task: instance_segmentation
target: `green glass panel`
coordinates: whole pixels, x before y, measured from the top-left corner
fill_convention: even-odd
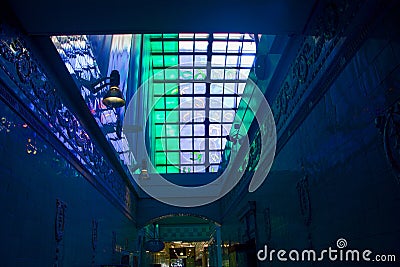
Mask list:
[[[156,109],[165,109],[164,100],[164,98],[159,98],[155,104],[154,107]]]
[[[178,69],[166,69],[165,72],[165,79],[168,80],[177,80],[178,78]]]
[[[164,44],[164,52],[177,52],[178,50],[178,42],[176,41],[165,41]]]
[[[163,67],[164,65],[163,60],[163,56],[161,55],[153,55],[152,58],[153,63],[153,67]]]
[[[178,88],[178,84],[176,83],[165,83],[165,89],[167,94],[172,94],[171,92],[175,91],[174,90]]]
[[[163,95],[164,93],[164,84],[162,83],[155,83],[153,84],[154,94],[160,95]]]
[[[162,34],[149,34],[151,38],[161,38],[162,36]]]
[[[174,166],[168,166],[167,169],[167,173],[179,173],[180,171],[178,167]]]
[[[178,38],[178,34],[163,34],[163,38]]]
[[[155,125],[156,135],[156,137],[165,137],[165,129],[164,125]]]
[[[179,136],[179,125],[166,125],[166,133],[168,137],[175,137]],[[168,138],[167,142],[169,143],[170,141]]]
[[[179,104],[178,97],[167,97],[165,98],[166,102],[166,108],[168,109],[172,109],[177,108]]]
[[[166,167],[162,166],[156,166],[156,172],[162,174],[166,173]]]
[[[168,152],[168,156],[167,160],[168,160],[167,164],[179,164],[180,162],[180,153],[178,152]]]
[[[166,139],[164,138],[157,138],[156,141],[156,151],[165,151],[167,150],[166,143]]]
[[[179,138],[168,138],[167,147],[168,150],[179,150]]]
[[[161,123],[165,122],[166,116],[165,117],[165,112],[163,111],[154,111],[154,115],[155,123]]]
[[[179,122],[179,112],[176,110],[172,110],[174,111],[166,111],[166,118],[167,122]]]
[[[154,52],[162,52],[162,42],[158,41],[152,41],[151,44],[151,51]]]
[[[169,67],[173,66],[178,65],[178,56],[176,55],[165,55],[164,58],[165,62],[165,66],[168,67]]]
[[[154,73],[154,80],[164,80],[164,71],[159,70],[155,70]]]
[[[156,152],[156,156],[155,157],[156,161],[156,165],[161,164],[166,164],[166,156],[164,152]]]

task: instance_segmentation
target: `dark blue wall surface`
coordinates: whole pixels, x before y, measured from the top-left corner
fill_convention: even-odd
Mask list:
[[[113,254],[112,243],[112,231],[116,232],[116,244],[120,247],[132,250],[135,245],[136,232],[135,225],[113,206],[45,142],[29,128],[23,128],[23,122],[1,102],[0,117],[4,123],[0,123],[0,238],[1,242],[0,259],[0,266],[53,266],[56,254],[55,227],[56,199],[63,201],[67,204],[65,216],[65,230],[63,240],[60,244],[60,266],[91,266],[93,254],[92,243],[92,219],[98,220],[98,238],[95,256],[95,264],[102,264],[119,263],[121,255],[117,252]],[[29,138],[36,143],[37,154],[27,153],[27,144]]]

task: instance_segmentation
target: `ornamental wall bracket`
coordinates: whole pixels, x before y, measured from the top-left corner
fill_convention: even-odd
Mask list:
[[[382,135],[383,139],[384,152],[393,172],[394,175],[398,183],[400,183],[400,101],[398,101],[388,109],[385,115],[378,116],[375,120],[375,125],[380,131]]]
[[[309,226],[311,222],[311,205],[309,189],[308,177],[306,174],[297,184],[297,189],[299,198],[300,210],[302,217],[303,215],[304,222],[306,226]]]

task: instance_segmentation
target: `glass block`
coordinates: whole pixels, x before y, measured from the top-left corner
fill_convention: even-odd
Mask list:
[[[205,150],[205,138],[195,138],[194,141],[194,150],[203,151]],[[196,153],[195,151],[194,156],[194,157],[197,161],[198,159],[198,163],[201,163],[201,161],[199,161],[199,157],[203,155],[200,153]],[[203,159],[202,157],[201,159]]]
[[[240,69],[239,74],[239,79],[247,80],[248,77],[250,72],[250,69]]]
[[[155,109],[165,109],[165,107],[164,98],[158,98],[156,101],[156,102],[154,106]]]
[[[179,62],[180,66],[189,67],[193,66],[193,56],[191,55],[180,55],[179,58]]]
[[[179,138],[168,138],[167,141],[167,150],[169,151],[173,150],[175,151],[179,151],[180,147],[179,149]]]
[[[151,44],[151,51],[154,52],[162,52],[162,42],[160,41],[152,41]]]
[[[227,42],[225,41],[214,41],[212,44],[212,52],[215,52],[226,53],[227,46]]]
[[[235,116],[235,112],[232,110],[224,110],[223,113],[223,122],[233,122]]]
[[[167,149],[166,143],[166,139],[164,138],[156,138],[156,151],[166,151]]]
[[[155,123],[164,123],[165,121],[165,112],[163,111],[154,111],[154,117]]]
[[[237,67],[239,64],[239,57],[235,55],[228,55],[226,58],[226,66],[229,67]]]
[[[219,124],[212,124],[209,126],[209,130],[210,136],[221,136],[221,125]]]
[[[224,78],[224,69],[211,69],[211,79],[214,80],[223,80]]]
[[[164,61],[165,67],[169,67],[178,65],[178,56],[176,55],[165,55],[164,57]]]
[[[221,149],[221,138],[210,138],[209,141],[209,145],[210,149]]]
[[[205,134],[205,125],[201,124],[195,124],[194,127],[194,136],[204,136]]]
[[[193,139],[191,138],[180,138],[180,150],[193,150]],[[191,133],[190,134],[191,136]]]
[[[242,51],[242,53],[255,53],[256,51],[256,47],[255,42],[243,42]]]
[[[192,122],[192,111],[180,111],[180,122],[186,123],[187,122]]]
[[[171,125],[167,124],[166,126],[165,124],[166,130],[166,136],[171,137],[175,137],[179,136],[179,125]],[[167,141],[168,143],[170,142],[168,141]]]
[[[245,83],[238,83],[238,89],[237,93],[240,95],[242,95],[245,87]]]
[[[223,83],[211,83],[210,88],[210,94],[223,94]]]
[[[180,128],[180,136],[192,136],[192,124],[184,124],[186,125],[181,125]],[[181,144],[182,145],[182,141]],[[180,147],[182,148],[182,146]]]
[[[177,97],[165,97],[166,109],[174,109],[178,107],[179,103],[179,98]],[[168,120],[168,117],[167,118]]]
[[[189,109],[193,108],[193,98],[191,97],[180,97],[180,108],[191,108]]]
[[[199,166],[194,166],[193,169],[194,167],[194,172],[197,173],[204,173],[205,171],[205,166],[201,165]]]
[[[163,80],[165,79],[164,72],[164,71],[159,70],[155,70],[154,73],[154,80]]]
[[[167,122],[172,123],[179,122],[179,112],[178,110],[175,110],[171,111],[166,111],[166,118]]]
[[[194,69],[194,80],[205,80],[207,75],[206,74],[206,69]]]
[[[209,157],[210,164],[211,163],[220,163],[221,159],[221,153],[219,152],[210,152]]]
[[[239,42],[231,41],[229,42],[228,43],[227,52],[230,53],[240,53],[241,51],[242,46],[242,42]]]
[[[210,108],[222,108],[222,97],[210,97]]]
[[[193,33],[181,33],[180,35],[179,33],[179,38],[182,39],[193,39],[194,35]]]
[[[210,118],[209,118],[211,122],[221,122],[221,117],[222,111],[220,110],[210,110],[209,113]]]
[[[243,39],[243,34],[237,33],[230,33],[229,35],[229,39],[232,40],[239,40]]]
[[[164,41],[164,52],[178,52],[178,42],[176,41]]]
[[[168,152],[167,155],[167,164],[178,165],[180,162],[180,153],[178,152]]]
[[[191,152],[181,152],[180,155],[180,160],[181,164],[191,164],[194,162],[190,159],[193,158],[193,153]]]
[[[169,95],[173,94],[174,90],[175,92],[177,88],[178,90],[178,83],[168,82],[166,82],[165,85],[165,89],[167,94]]]
[[[215,33],[214,35],[213,33],[213,38],[216,39],[226,39],[228,38],[228,34],[226,33]]]
[[[158,125],[158,123],[155,127],[155,132],[156,130],[155,135],[157,137],[165,137],[165,125],[163,124]]]
[[[206,92],[206,84],[204,83],[194,83],[194,94],[205,94]]]
[[[163,38],[178,38],[178,34],[174,34],[176,33],[172,34],[163,34]]]
[[[168,166],[167,169],[167,173],[179,173],[180,171],[180,169],[176,166]]]
[[[178,78],[178,69],[165,69],[165,79],[168,80],[177,80]]]
[[[238,78],[238,70],[234,69],[225,69],[225,79],[228,80],[234,80]]]
[[[195,110],[194,113],[194,122],[204,122],[205,118],[205,111],[199,110]]]
[[[195,39],[208,39],[209,35],[210,34],[204,33],[196,33],[195,35]]]
[[[193,41],[179,41],[179,52],[193,52],[193,43],[194,45]]]
[[[157,165],[160,164],[166,164],[166,154],[163,152],[156,152],[155,159],[156,159],[156,163]]]
[[[230,132],[232,124],[228,123],[229,124],[222,124],[222,134],[220,135],[224,136],[227,136]]]
[[[180,79],[185,80],[192,80],[193,78],[193,69],[180,69],[179,71],[180,75]]]
[[[252,67],[254,60],[255,56],[253,55],[242,55],[241,58],[240,67]]]
[[[193,92],[193,84],[191,83],[180,83],[179,87],[180,89],[180,93],[181,95],[188,94],[192,94]]]
[[[206,66],[207,62],[207,56],[205,55],[195,55],[195,59],[194,66],[200,66],[198,67],[205,66]]]
[[[223,108],[234,108],[235,106],[235,98],[233,97],[224,97],[223,102]]]
[[[214,67],[219,67],[217,66],[221,67],[225,66],[225,60],[226,56],[222,55],[213,55],[211,58],[211,66]]]
[[[161,174],[167,173],[166,168],[166,166],[157,166],[156,169],[157,172]]]
[[[153,89],[154,94],[159,95],[163,95],[164,93],[164,84],[162,83],[153,83]]]
[[[197,109],[200,108],[202,109],[205,108],[205,97],[194,97],[194,107],[192,107]]]
[[[209,41],[196,41],[195,44],[195,52],[207,52],[208,42]]]
[[[152,58],[153,67],[163,67],[164,65],[164,61],[163,61],[164,59],[162,55],[153,55]]]

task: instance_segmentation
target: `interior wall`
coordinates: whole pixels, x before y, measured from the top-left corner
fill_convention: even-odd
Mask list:
[[[248,238],[245,234],[247,226],[240,219],[240,212],[248,201],[256,201],[257,234],[256,235],[257,249],[262,249],[266,243],[270,249],[313,249],[320,251],[329,247],[336,248],[336,241],[340,238],[346,239],[349,249],[371,250],[375,254],[395,254],[398,262],[400,255],[399,243],[400,237],[400,226],[398,222],[398,211],[400,207],[400,186],[385,155],[382,134],[375,124],[375,119],[386,112],[388,107],[400,90],[399,84],[400,70],[400,43],[395,30],[391,26],[393,18],[387,17],[379,26],[348,64],[330,89],[276,157],[270,174],[262,186],[255,193],[247,194],[240,204],[223,223],[223,241],[243,242]],[[309,209],[302,212],[299,191],[300,181],[307,176],[308,187]],[[276,258],[273,262],[259,262],[259,266],[287,266],[288,262],[279,262]],[[325,261],[323,266],[349,266],[349,262],[335,262]],[[310,266],[310,262],[296,262],[296,266]],[[385,263],[385,266],[398,266],[394,263]],[[376,266],[370,262],[367,266]]]
[[[66,202],[64,235],[59,247],[59,266],[91,266],[93,259],[95,264],[103,264],[120,263],[121,253],[113,250],[113,246],[119,250],[124,249],[132,251],[135,247],[136,229],[134,223],[127,218],[77,172],[43,140],[28,127],[23,126],[24,122],[19,119],[8,107],[1,103],[0,116],[0,168],[0,213],[3,217],[0,221],[0,238],[2,245],[0,256],[2,266],[54,266],[56,255],[55,224],[56,210],[56,199]],[[92,219],[98,221],[96,248],[94,252],[92,244]],[[27,153],[29,137],[37,148],[37,154]],[[115,232],[115,243],[113,239],[113,232]]]

